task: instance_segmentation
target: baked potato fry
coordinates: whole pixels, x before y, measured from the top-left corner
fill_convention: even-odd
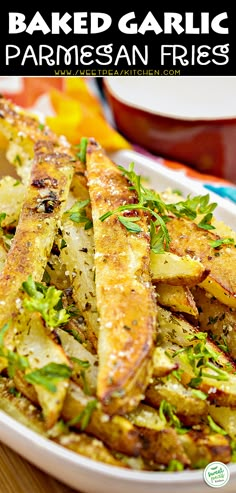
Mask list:
[[[15,337],[15,345],[17,349],[17,353],[28,358],[30,368],[26,370],[26,375],[35,370],[42,368],[51,363],[55,363],[61,365],[65,365],[70,368],[71,364],[61,345],[54,340],[52,334],[46,332],[43,320],[39,313],[34,313],[29,317],[21,317],[19,326],[15,326],[17,333]],[[39,383],[33,384],[37,395],[37,399],[42,411],[46,426],[49,429],[56,423],[60,416],[70,379],[65,377],[59,380],[56,384],[54,391]]]
[[[50,142],[55,146],[58,142],[58,137],[40,120],[38,116],[34,115],[12,103],[12,101],[3,97],[0,97],[0,131],[8,141],[8,146],[6,154],[8,160],[16,167],[18,175],[21,177],[23,184],[28,184],[34,157],[34,146],[38,141],[42,140]]]
[[[147,218],[141,211],[140,216],[143,231],[136,234],[130,234],[115,214],[102,222],[101,217],[108,212],[124,204],[134,204],[137,199],[136,194],[130,187],[129,182],[114,163],[105,154],[96,142],[91,139],[88,145],[86,162],[93,221],[95,248],[96,287],[97,301],[100,322],[98,346],[99,364],[97,394],[104,408],[110,413],[124,413],[136,406],[142,397],[151,375],[152,367],[152,354],[154,346],[154,336],[156,320],[156,307],[150,272],[150,247],[148,235],[148,223]],[[137,307],[139,307],[139,313],[137,318]]]
[[[204,266],[209,272],[208,276],[198,284],[224,304],[236,309],[236,277],[233,266],[236,260],[236,250],[233,244],[222,244],[218,251],[212,244],[220,238],[212,232],[198,227],[194,222],[188,221],[182,218],[174,218],[167,223],[167,227],[171,238],[170,247],[170,251],[178,255],[186,255],[186,251],[192,257],[199,259]]]
[[[34,163],[32,170],[30,182],[22,208],[14,239],[11,244],[3,269],[0,275],[0,327],[12,320],[16,315],[18,310],[15,302],[19,297],[22,284],[33,271],[34,281],[41,281],[52,247],[54,239],[64,208],[68,194],[73,173],[73,160],[66,148],[55,148],[52,143],[45,141],[36,143]],[[8,330],[6,344],[12,344],[12,330]]]
[[[168,379],[154,379],[149,385],[145,394],[145,399],[147,403],[158,409],[163,399],[173,406],[176,414],[185,425],[190,426],[202,422],[203,418],[207,416],[208,412],[209,404],[206,400],[198,396],[195,389],[187,388],[175,378],[170,376]]]
[[[163,283],[159,283],[155,286],[155,290],[157,295],[157,302],[162,306],[170,308],[172,311],[176,312],[185,313],[190,315],[194,317],[198,317],[198,310],[195,301],[194,297],[191,292],[189,286],[175,286]]]
[[[92,229],[85,229],[84,223],[77,223],[71,220],[72,214],[66,211],[63,216],[62,221],[62,234],[66,246],[61,251],[60,257],[62,261],[66,266],[67,272],[71,281],[71,285],[73,290],[73,297],[78,308],[86,323],[87,329],[87,337],[96,351],[97,347],[98,327],[99,329],[97,306],[95,282],[94,257],[94,241]]]
[[[78,385],[71,383],[68,390],[62,411],[62,416],[65,422],[70,424],[70,427],[83,431],[83,429],[91,435],[103,441],[109,448],[128,455],[135,456],[139,455],[142,445],[138,432],[132,424],[125,417],[116,415],[112,417],[102,411],[102,410],[94,397],[87,396]]]
[[[193,258],[189,255],[180,256],[169,251],[165,251],[165,252],[158,254],[151,252],[151,274],[153,283],[162,283],[178,286],[192,286],[198,284],[206,278],[209,272],[200,261]]]
[[[216,343],[236,361],[236,311],[230,307],[223,304],[213,296],[208,293],[202,288],[196,286],[191,289],[199,312],[198,319],[199,330],[208,332],[209,334]]]

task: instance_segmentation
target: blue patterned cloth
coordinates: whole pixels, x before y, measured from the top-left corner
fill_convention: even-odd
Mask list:
[[[208,184],[204,184],[204,187],[209,190],[219,195],[224,198],[226,198],[230,200],[235,203],[236,203],[236,187],[227,186],[223,186]]]

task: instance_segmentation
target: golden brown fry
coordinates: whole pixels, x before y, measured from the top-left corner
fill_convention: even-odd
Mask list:
[[[24,202],[14,238],[2,271],[0,275],[0,327],[12,320],[18,313],[17,301],[22,284],[31,274],[35,281],[41,281],[52,247],[54,239],[65,205],[74,169],[72,156],[66,147],[55,147],[51,142],[41,141],[36,144],[34,164],[32,170],[30,183],[27,190],[27,194]],[[12,344],[12,330],[9,330],[6,339],[7,344]]]
[[[163,377],[168,375],[174,370],[178,369],[178,364],[171,359],[166,353],[165,349],[160,346],[156,346],[154,350],[153,355],[153,368],[152,377]]]
[[[121,467],[127,467],[125,463],[115,458],[101,440],[96,439],[84,433],[79,433],[81,434],[70,432],[72,433],[65,434],[53,439],[57,443],[62,446],[77,453],[92,459],[98,461],[114,466]]]
[[[94,232],[97,303],[100,323],[98,349],[99,359],[99,365],[97,395],[105,409],[110,413],[123,413],[135,407],[142,397],[150,377],[155,326],[156,322],[156,308],[150,273],[150,250],[147,218],[141,212],[139,223],[142,228],[142,232],[135,234],[131,233],[123,226],[115,214],[103,222],[99,219],[103,214],[125,204],[134,204],[137,200],[136,193],[129,189],[129,184],[118,168],[105,154],[96,142],[90,140],[87,150],[87,163],[88,183],[91,200]]]
[[[187,254],[194,258],[198,258],[204,266],[210,272],[206,279],[199,283],[205,290],[213,295],[221,302],[233,308],[236,308],[236,278],[234,266],[236,261],[236,250],[234,245],[222,245],[219,251],[212,247],[210,242],[220,238],[212,232],[202,229],[192,222],[181,218],[176,219],[174,218],[167,223],[167,227],[171,238],[170,251],[178,255],[182,256]]]
[[[44,322],[39,313],[32,313],[30,317],[25,316],[20,322],[19,326],[15,325],[17,332],[15,336],[15,344],[17,353],[28,358],[30,368],[26,370],[26,374],[46,366],[51,363],[65,365],[70,369],[72,366],[69,359],[65,353],[62,346],[55,341],[52,334],[47,334],[45,327]],[[49,429],[56,423],[60,416],[69,383],[69,378],[62,378],[56,384],[56,389],[54,393],[43,385],[35,384],[33,386],[36,392],[38,402],[42,410],[47,429]]]
[[[52,132],[48,126],[43,124],[37,116],[16,105],[10,100],[0,96],[0,130],[7,139],[8,141],[7,158],[17,169],[17,173],[22,179],[23,183],[27,184],[30,176],[30,172],[34,156],[34,144],[40,140],[49,141],[54,145],[58,143],[59,138]]]
[[[125,454],[133,456],[139,455],[142,445],[138,432],[128,420],[122,416],[115,416],[111,417],[103,412],[98,405],[93,411],[85,431],[95,437],[103,441],[103,443],[112,449]],[[79,418],[89,402],[93,401],[94,397],[86,396],[84,393],[77,385],[71,383],[69,387],[62,411],[62,417],[67,422],[75,418]],[[79,430],[80,430],[82,421],[78,419],[78,423],[73,426]]]
[[[183,255],[179,256],[174,253],[166,250],[165,252],[158,254],[151,252],[151,274],[153,283],[164,283],[168,285],[179,286],[192,286],[199,283],[205,279],[209,272],[199,260],[194,259],[189,255]]]
[[[46,432],[44,420],[42,418],[40,409],[32,403],[32,402],[22,395],[18,395],[15,385],[14,381],[8,378],[0,377],[0,409],[5,412],[12,417],[29,428],[43,435],[46,435]]]
[[[236,360],[236,311],[228,306],[222,303],[203,289],[198,286],[191,289],[199,312],[198,319],[199,327],[201,331],[208,332],[217,343]]]
[[[174,377],[166,379],[153,379],[146,391],[145,400],[151,405],[158,409],[163,399],[172,405],[175,413],[185,425],[189,426],[201,422],[204,416],[207,416],[209,405],[207,401],[200,398],[195,394],[196,389],[186,388],[178,381]]]
[[[179,436],[180,441],[184,449],[186,454],[190,460],[191,466],[189,466],[193,469],[201,469],[211,462],[218,461],[225,463],[230,463],[232,456],[230,442],[229,437],[223,436],[217,433],[210,433],[207,426],[205,430],[204,426],[203,429],[195,430],[194,429],[187,433]]]
[[[157,302],[162,306],[170,308],[174,312],[186,313],[196,318],[198,316],[198,312],[196,304],[193,296],[188,286],[175,286],[162,283],[158,283],[156,286]]]

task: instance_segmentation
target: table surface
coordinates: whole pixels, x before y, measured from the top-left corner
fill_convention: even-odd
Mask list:
[[[0,443],[0,493],[79,493],[65,485],[41,471],[17,454],[8,447]]]

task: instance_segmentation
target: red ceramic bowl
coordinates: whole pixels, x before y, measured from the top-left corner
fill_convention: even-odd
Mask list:
[[[131,143],[136,144],[155,154],[171,160],[182,162],[199,171],[229,180],[236,183],[236,77],[220,77],[210,76],[208,77],[110,77],[103,79],[103,87],[116,127]]]

